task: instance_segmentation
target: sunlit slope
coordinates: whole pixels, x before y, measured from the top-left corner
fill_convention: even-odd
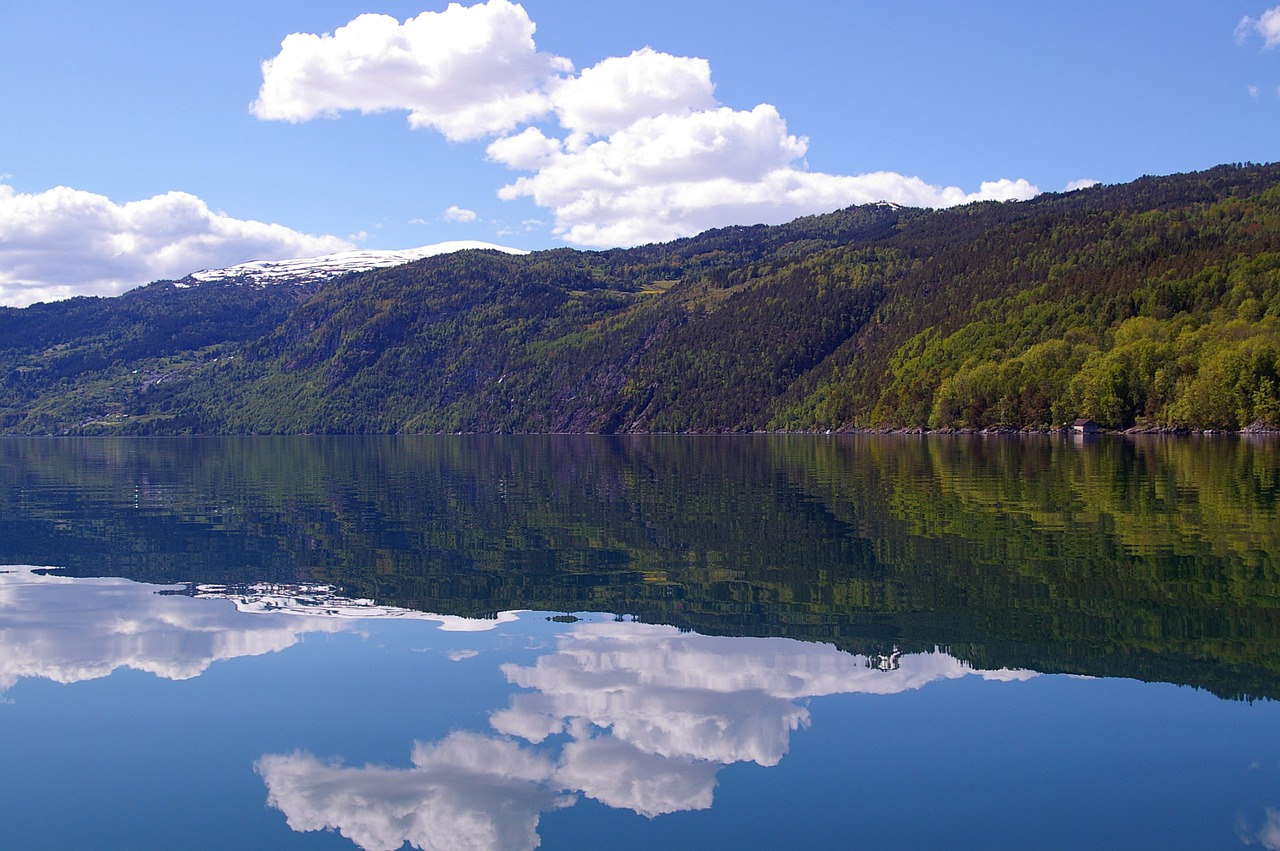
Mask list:
[[[45,328],[66,317],[66,333],[31,334],[28,310],[0,312],[0,327],[17,329],[0,344],[0,426],[17,433],[570,431],[721,432],[879,427],[1038,427],[1090,416],[1106,427],[1233,428],[1280,425],[1280,166],[1232,166],[1008,203],[984,203],[935,212],[872,204],[781,225],[729,228],[666,244],[595,253],[563,249],[519,256],[468,250],[301,287],[291,303],[231,319],[197,341],[123,347],[97,328],[124,324],[129,339],[153,340],[155,327],[178,315],[209,324],[206,314],[183,307],[202,287],[176,292],[159,285],[94,306],[105,319],[75,326],[76,305],[43,305]],[[152,292],[176,305],[129,324],[119,320],[129,298],[144,305]],[[135,374],[163,377],[139,390]]]

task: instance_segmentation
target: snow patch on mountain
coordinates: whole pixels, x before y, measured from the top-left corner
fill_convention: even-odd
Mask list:
[[[315,257],[281,260],[261,260],[248,262],[221,269],[197,271],[174,285],[184,287],[205,283],[228,281],[259,286],[286,282],[319,283],[347,274],[400,265],[429,257],[471,249],[494,250],[509,254],[526,254],[526,251],[475,240],[456,240],[404,250],[354,250]]]

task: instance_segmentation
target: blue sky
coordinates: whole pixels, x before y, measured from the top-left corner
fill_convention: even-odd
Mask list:
[[[978,198],[1017,199],[1091,180],[1110,183],[1240,161],[1273,162],[1280,132],[1280,6],[1261,2],[885,2],[794,0],[788,4],[674,0],[490,0],[453,6],[431,0],[174,3],[46,0],[3,4],[0,28],[0,304],[121,291],[153,279],[254,259],[304,256],[349,248],[400,248],[472,238],[521,248],[602,247],[669,239],[718,225],[775,222],[878,198],[935,207]]]

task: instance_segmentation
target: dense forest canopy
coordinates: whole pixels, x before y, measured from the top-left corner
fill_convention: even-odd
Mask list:
[[[870,204],[776,226],[732,227],[661,245],[596,252],[561,249],[518,256],[472,250],[314,285],[250,286],[158,282],[114,299],[85,298],[0,312],[0,431],[18,434],[536,432],[713,432],[838,430],[860,428],[1049,428],[1086,416],[1108,428],[1231,429],[1280,427],[1280,165],[1235,165],[1006,203],[986,202],[936,212]]]

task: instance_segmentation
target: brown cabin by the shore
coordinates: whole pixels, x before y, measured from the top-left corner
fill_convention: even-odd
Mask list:
[[[1097,434],[1100,430],[1100,424],[1091,418],[1077,418],[1072,424],[1072,428],[1073,432],[1083,434]]]

